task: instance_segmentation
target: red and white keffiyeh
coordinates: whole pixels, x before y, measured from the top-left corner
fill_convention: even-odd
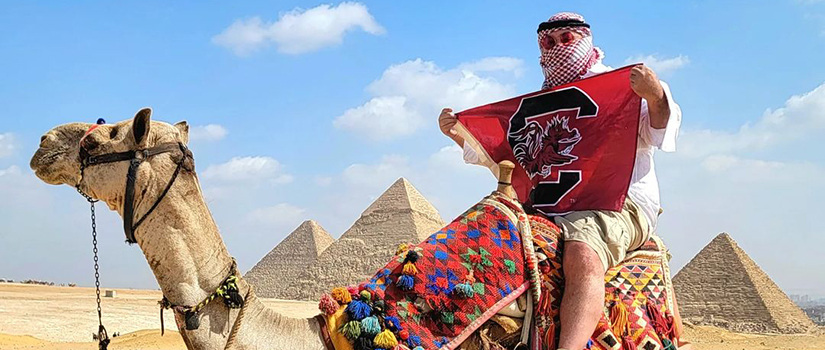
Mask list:
[[[604,55],[602,51],[593,45],[591,32],[589,28],[580,26],[567,26],[548,29],[538,32],[539,47],[541,51],[540,62],[545,78],[542,89],[546,89],[578,80],[582,76],[596,63],[602,59]],[[548,50],[541,45],[544,38],[551,33],[561,30],[573,31],[582,35],[581,39],[565,44],[556,44]],[[575,20],[584,22],[584,18],[579,14],[567,12],[561,12],[550,17],[547,22],[551,22]]]

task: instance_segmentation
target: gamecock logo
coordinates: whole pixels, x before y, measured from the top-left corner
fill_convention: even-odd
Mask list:
[[[538,121],[530,121],[523,127],[508,134],[511,144],[515,144],[513,150],[515,157],[531,178],[537,175],[544,177],[550,176],[553,166],[568,165],[579,158],[571,153],[576,144],[582,139],[578,129],[568,127],[569,117],[556,116],[545,122],[543,127]]]

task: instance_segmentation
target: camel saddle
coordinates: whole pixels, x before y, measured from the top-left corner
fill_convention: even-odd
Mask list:
[[[555,350],[560,329],[559,311],[564,285],[559,227],[543,217],[524,214],[520,205],[495,191],[420,244],[402,246],[388,264],[381,268],[368,280],[356,286],[340,287],[323,296],[318,306],[326,316],[330,339],[336,350],[397,349],[453,349],[489,348],[472,346],[485,340],[477,332],[490,322],[504,323],[496,314],[514,306],[515,301],[528,295],[532,298],[527,316],[516,323],[528,327],[529,339],[525,345],[532,350]],[[588,349],[643,350],[675,349],[674,343],[678,344],[672,313],[674,307],[667,249],[657,237],[653,237],[636,251],[630,252],[624,262],[606,272],[604,314],[588,344]]]

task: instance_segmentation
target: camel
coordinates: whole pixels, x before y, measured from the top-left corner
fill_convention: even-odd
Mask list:
[[[143,108],[131,119],[114,124],[70,123],[55,127],[42,136],[40,145],[29,163],[37,177],[48,184],[73,186],[84,196],[98,199],[124,218],[127,239],[139,245],[166,299],[170,304],[190,306],[196,305],[212,294],[232,274],[237,275],[237,286],[246,303],[239,309],[232,309],[220,302],[210,302],[198,313],[199,327],[187,327],[188,318],[179,310],[175,312],[176,324],[188,349],[285,349],[294,350],[325,349],[323,326],[317,318],[301,319],[290,318],[269,309],[256,298],[253,287],[240,276],[204,200],[191,154],[185,146],[188,142],[188,123],[180,122],[173,125],[151,120],[151,108]],[[497,191],[510,198],[516,197],[509,180],[514,164],[506,161],[499,164],[499,183]],[[118,157],[99,161],[107,156],[137,150],[150,150],[134,154],[143,162],[132,166],[134,160]],[[134,190],[130,192],[124,182],[134,168]]]
[[[195,172],[183,169],[156,208],[135,231],[135,237],[164,295],[173,305],[196,305],[213,292],[229,274],[233,261],[206,204]],[[70,123],[55,127],[42,136],[40,144],[30,163],[37,177],[47,183],[55,185],[63,184],[75,187],[87,195],[98,199],[122,216],[124,211],[125,182],[129,161],[115,162],[86,167],[81,174],[81,138],[95,125],[90,123]],[[286,317],[269,309],[256,298],[251,286],[240,277],[237,282],[241,294],[246,296],[243,320],[234,339],[234,349],[270,349],[315,350],[324,348],[320,327],[316,319],[297,319]],[[151,120],[151,109],[145,108],[139,111],[132,120],[98,126],[85,137],[83,145],[89,154],[102,154],[149,148],[166,143],[188,144],[188,125],[184,121],[174,125]],[[200,313],[200,327],[195,330],[185,330],[183,315],[175,313],[177,324],[188,349],[222,349],[226,347],[240,309],[228,309],[222,302],[211,302]],[[149,158],[138,168],[134,199],[134,213],[141,215],[149,210],[165,188],[183,154],[179,152],[168,152]]]

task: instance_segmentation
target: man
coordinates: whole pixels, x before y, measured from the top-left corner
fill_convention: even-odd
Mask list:
[[[588,210],[553,217],[562,230],[564,242],[563,262],[566,279],[565,294],[561,306],[561,334],[559,340],[559,349],[583,349],[602,315],[604,296],[604,275],[606,270],[621,263],[628,252],[638,248],[655,232],[660,205],[659,190],[653,164],[654,148],[673,153],[681,119],[681,110],[672,98],[668,86],[657,79],[656,75],[649,67],[643,65],[632,68],[629,83],[634,92],[642,98],[635,164],[626,202],[620,212]],[[564,12],[552,16],[538,27],[538,41],[541,54],[540,62],[545,78],[542,89],[546,89],[612,70],[600,62],[605,54],[593,45],[590,27],[581,15]],[[479,164],[478,156],[471,147],[466,147],[463,139],[453,128],[457,121],[450,108],[444,108],[438,120],[442,132],[464,148],[465,162]]]

